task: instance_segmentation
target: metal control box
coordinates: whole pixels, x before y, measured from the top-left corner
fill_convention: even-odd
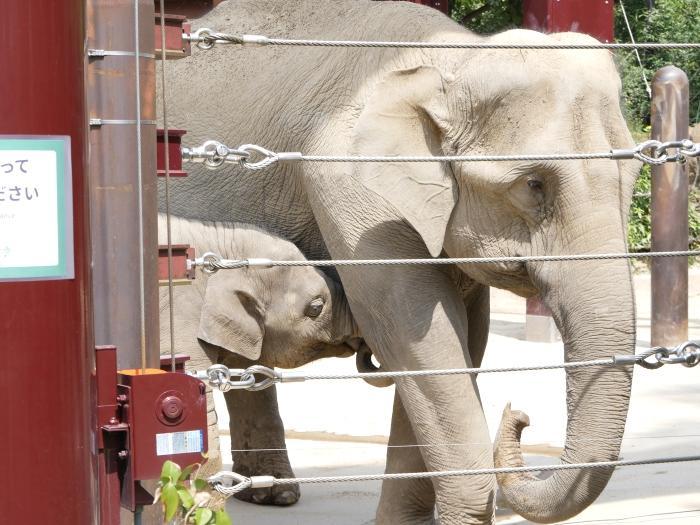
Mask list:
[[[205,386],[201,381],[182,373],[170,373],[157,369],[119,371],[118,393],[126,396],[127,402],[123,406],[122,419],[130,428],[129,458],[133,471],[134,480],[159,479],[163,463],[167,460],[171,460],[183,466],[202,462],[207,449],[207,418]]]
[[[96,347],[97,427],[99,457],[100,501],[100,524],[105,525],[119,525],[119,506],[135,511],[139,506],[153,503],[153,497],[141,485],[140,481],[159,479],[164,463],[169,459],[183,467],[205,461],[208,441],[207,426],[206,388],[204,383],[194,377],[184,374],[182,364],[187,358],[179,355],[176,360],[179,372],[169,372],[159,369],[141,369],[117,371],[116,347],[112,346]]]

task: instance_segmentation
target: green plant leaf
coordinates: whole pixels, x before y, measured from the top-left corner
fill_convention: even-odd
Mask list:
[[[184,481],[188,479],[188,478],[191,474],[194,468],[199,466],[200,465],[196,463],[191,465],[190,465],[183,469],[179,477],[179,481]]]
[[[202,478],[198,478],[193,481],[195,489],[198,491],[204,491],[208,489],[209,487],[208,483],[203,479]]]
[[[180,499],[175,485],[171,483],[168,483],[163,486],[161,497],[164,506],[165,520],[167,522],[171,521],[175,516],[179,508]]]
[[[194,499],[187,489],[183,487],[184,488],[178,488],[176,489],[182,504],[185,509],[190,509],[194,503]]]
[[[206,508],[198,508],[195,514],[195,525],[207,525],[213,517],[213,513],[210,509]]]
[[[232,523],[230,518],[226,512],[226,511],[222,509],[215,512],[215,525],[232,525]]]
[[[174,483],[178,481],[180,476],[181,470],[179,466],[175,463],[169,460],[167,460],[163,465],[161,473],[161,482],[166,483],[169,481]]]

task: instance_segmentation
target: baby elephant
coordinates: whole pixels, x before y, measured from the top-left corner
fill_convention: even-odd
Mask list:
[[[175,351],[191,355],[186,368],[203,370],[215,363],[221,363],[231,368],[245,368],[255,363],[271,367],[294,368],[323,357],[347,357],[359,350],[358,365],[362,371],[372,371],[371,353],[359,335],[341,286],[318,268],[302,267],[248,268],[221,270],[214,274],[199,272],[191,285],[174,287]],[[257,392],[231,390],[225,394],[231,422],[230,427],[235,471],[245,475],[293,476],[285,448],[284,430],[277,407],[275,387]],[[226,259],[249,258],[267,258],[275,260],[305,260],[294,244],[249,225],[203,222],[173,217],[171,224],[172,244],[188,244],[194,247],[198,256],[211,251]],[[284,486],[239,493],[238,498],[257,503],[283,505],[295,503],[299,497],[298,486]],[[212,399],[209,392],[209,459],[206,470],[212,472],[220,469],[217,424]],[[170,351],[168,291],[164,286],[160,292],[161,328],[161,346],[163,354]],[[165,217],[159,217],[159,241],[165,245]],[[278,449],[262,452],[242,452],[246,449]]]

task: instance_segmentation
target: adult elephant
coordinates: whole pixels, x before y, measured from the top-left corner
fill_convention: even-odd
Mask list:
[[[167,94],[171,126],[186,128],[190,145],[214,138],[232,146],[254,142],[276,151],[301,151],[307,154],[396,155],[543,153],[608,150],[633,144],[619,107],[620,82],[609,51],[443,50],[218,46],[209,52],[194,50],[192,57],[169,65]],[[189,178],[173,184],[172,208],[178,216],[255,223],[297,244],[308,258],[365,259],[442,256],[482,257],[625,251],[627,212],[638,165],[633,162],[593,160],[552,162],[528,161],[488,163],[282,163],[256,173],[234,167],[215,172],[193,169]],[[503,287],[525,296],[540,293],[552,311],[564,341],[568,361],[598,358],[634,351],[635,327],[630,271],[626,261],[610,260],[569,263],[498,263],[461,266],[463,286],[456,286],[451,271],[439,266],[341,267],[338,273],[363,336],[386,368],[397,370],[469,367],[481,355],[488,319],[484,285]],[[482,40],[434,10],[411,4],[368,1],[284,1],[242,0],[224,2],[193,25],[235,34],[252,33],[301,38],[465,42]],[[390,449],[388,471],[426,468],[431,471],[492,467],[493,453],[474,378],[443,377],[399,378],[391,441],[444,446]],[[567,375],[568,421],[564,463],[617,459],[630,395],[631,368],[570,370]],[[442,524],[489,523],[493,521],[493,475],[433,478],[434,498],[426,483],[384,484],[377,523],[432,522],[434,502]],[[552,522],[574,515],[593,502],[608,482],[611,470],[561,471],[543,481],[515,475],[505,478],[501,488],[514,509],[533,521]],[[580,35],[547,36],[518,29],[482,41],[536,43],[593,41]],[[520,464],[518,433],[504,431],[496,455],[500,465]],[[516,429],[519,422],[511,413],[503,427]],[[446,443],[474,443],[469,449],[448,447]]]

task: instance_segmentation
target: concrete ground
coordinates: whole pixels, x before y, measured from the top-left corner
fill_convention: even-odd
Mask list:
[[[317,381],[282,385],[279,389],[280,409],[287,429],[289,454],[297,476],[323,476],[378,473],[383,472],[394,388],[375,389],[358,380],[342,381]],[[621,456],[626,459],[689,455],[700,455],[700,420],[697,409],[700,399],[700,367],[690,369],[677,365],[653,371],[636,368],[634,376],[632,399]],[[593,506],[566,523],[700,524],[700,462],[618,468],[605,491]],[[529,464],[557,463],[565,433],[564,374],[561,370],[534,372],[483,375],[478,379],[491,436],[497,429],[503,407],[508,402],[530,414],[531,426],[522,434]],[[372,523],[380,489],[380,482],[302,485],[302,500],[290,508],[270,508],[229,500],[228,508],[235,522],[266,525],[313,524],[355,525]],[[561,343],[531,343],[524,340],[525,300],[495,289],[492,293],[492,314],[491,333],[483,367],[562,362],[564,357]],[[638,319],[638,349],[648,348],[650,338],[650,290],[648,273],[635,276]],[[700,270],[692,270],[690,279],[689,328],[691,339],[700,339]],[[353,360],[330,359],[313,363],[303,369],[310,371],[350,371],[354,369]],[[530,524],[507,509],[498,509],[499,524]],[[226,436],[222,441],[224,460],[230,462],[230,442]],[[228,428],[224,410],[220,410],[222,428]]]

